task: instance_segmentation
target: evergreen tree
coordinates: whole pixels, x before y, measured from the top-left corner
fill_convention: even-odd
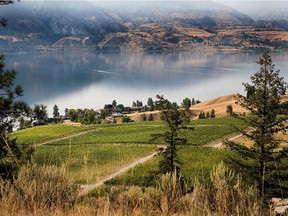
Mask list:
[[[117,107],[117,103],[116,100],[113,100],[112,103],[113,108],[115,109]]]
[[[65,108],[64,113],[65,111],[65,118],[68,118],[68,114],[69,110],[68,108]]]
[[[59,118],[60,115],[58,106],[55,104],[53,108],[53,117],[55,118]]]
[[[147,103],[148,108],[149,106],[150,111],[153,111],[154,109],[154,102],[152,98],[148,98]]]
[[[22,87],[18,85],[14,87],[14,81],[16,77],[16,71],[12,70],[5,70],[4,57],[3,53],[0,57],[0,176],[5,179],[11,179],[17,172],[20,165],[25,162],[29,159],[34,149],[29,148],[25,145],[20,146],[16,144],[16,139],[10,139],[9,134],[12,130],[14,124],[20,116],[28,116],[30,111],[29,106],[24,102],[17,99],[23,95],[23,91]]]
[[[205,112],[200,112],[199,117],[198,115],[198,119],[205,119],[206,117]]]
[[[214,108],[213,110],[212,108],[210,117],[212,118],[216,118],[216,114]]]
[[[14,0],[0,0],[0,7],[2,5],[6,5],[14,3]],[[1,19],[0,17],[0,28],[1,26],[5,27],[7,24],[8,20],[2,17]]]
[[[147,121],[147,119],[146,114],[142,114],[140,117],[142,121]]]
[[[195,99],[193,97],[191,103],[192,106],[196,104]]]
[[[186,99],[183,99],[181,106],[182,107],[187,110],[189,110],[192,105],[192,103],[190,99],[188,98],[184,98]]]
[[[288,186],[287,181],[288,173],[287,158],[288,148],[279,146],[281,141],[275,138],[275,134],[281,132],[285,132],[286,128],[284,123],[287,119],[287,112],[280,116],[276,115],[281,113],[280,99],[281,95],[285,94],[287,87],[287,83],[283,81],[283,77],[279,77],[279,71],[275,71],[275,67],[269,54],[266,51],[259,59],[258,63],[260,68],[251,78],[251,84],[247,83],[243,84],[246,92],[254,88],[254,93],[250,94],[248,98],[239,94],[237,96],[237,100],[240,105],[251,112],[251,115],[244,117],[234,115],[247,123],[252,130],[248,132],[238,129],[243,135],[250,139],[253,143],[253,147],[247,147],[241,144],[230,141],[226,141],[226,145],[235,153],[225,162],[242,173],[250,183],[256,183],[259,191],[259,195],[262,199],[262,201],[267,200],[273,196],[278,197],[283,195],[287,196],[288,192]]]
[[[178,136],[180,130],[185,128],[185,121],[180,110],[178,109],[170,102],[162,96],[157,95],[157,107],[159,107],[161,112],[161,119],[165,122],[168,129],[164,134],[153,134],[153,139],[162,139],[166,142],[167,146],[166,150],[163,153],[163,158],[159,164],[160,172],[165,174],[166,173],[171,173],[175,171],[180,172],[180,161],[178,158],[176,145],[185,144],[187,140]]]
[[[228,105],[227,104],[226,109],[227,116],[232,116],[233,114],[233,109],[232,105]]]
[[[47,120],[48,116],[47,106],[42,104],[37,104],[34,106],[33,113],[34,118],[42,122],[45,122]]]
[[[12,180],[15,175],[17,175],[20,165],[30,160],[34,150],[26,145],[17,146],[16,139],[10,139],[9,134],[12,130],[14,124],[20,116],[28,116],[30,113],[30,107],[24,102],[17,99],[23,95],[23,91],[22,87],[18,85],[14,86],[14,81],[16,77],[16,71],[12,70],[5,70],[5,64],[4,62],[5,58],[4,54],[0,54],[0,177],[6,180],[8,179]],[[4,1],[0,1],[0,5],[5,5],[10,4],[14,2],[14,0],[6,0]],[[8,21],[4,18],[0,18],[0,26],[6,26]]]
[[[148,118],[148,121],[154,121],[154,119],[153,114],[150,114]]]

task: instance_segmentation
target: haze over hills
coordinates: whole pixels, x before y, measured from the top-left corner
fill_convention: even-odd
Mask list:
[[[279,49],[288,47],[288,21],[284,19],[265,21],[261,20],[255,21],[251,17],[232,8],[213,1],[159,2],[110,2],[106,3],[100,2],[72,1],[68,3],[61,1],[46,1],[22,2],[0,7],[0,14],[9,20],[9,26],[0,30],[0,46],[14,48],[33,47],[54,49],[65,48],[85,48],[101,50],[137,50],[152,51],[175,50],[188,50],[201,48],[217,48],[240,49],[266,47]]]
[[[220,3],[233,8],[249,16],[256,21],[259,20],[279,20],[283,19],[288,20],[288,1],[283,0],[269,1],[258,1],[254,0],[244,1],[227,1],[219,0]]]

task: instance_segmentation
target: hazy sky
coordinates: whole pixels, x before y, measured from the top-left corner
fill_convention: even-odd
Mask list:
[[[235,9],[243,13],[248,15],[256,20],[261,19],[284,19],[288,20],[288,0],[82,0],[84,1],[78,0],[21,0],[21,2],[42,1],[47,1],[82,2],[86,1],[90,2],[94,2],[98,5],[102,5],[108,4],[106,5],[113,6],[117,7],[125,5],[121,2],[136,2],[167,2],[167,1],[171,2],[175,2],[175,4],[182,1],[193,2],[202,2],[209,1],[218,2],[225,5]],[[165,6],[165,3],[162,5]]]

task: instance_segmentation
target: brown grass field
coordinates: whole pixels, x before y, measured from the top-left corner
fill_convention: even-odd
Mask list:
[[[233,109],[234,112],[241,115],[245,114],[249,114],[249,111],[242,107],[238,104],[236,98],[235,99],[236,94],[229,94],[231,95],[222,96],[210,99],[207,100],[195,105],[190,108],[194,115],[193,114],[193,119],[197,119],[200,112],[211,112],[212,109],[214,109],[216,114],[216,118],[226,117],[227,116],[227,112],[226,111],[227,105],[232,105]],[[133,120],[137,122],[137,121],[141,121],[141,115],[145,114],[147,117],[147,119],[150,114],[152,114],[155,120],[159,120],[159,111],[153,111],[149,112],[138,112],[131,114],[126,115],[131,118]],[[288,95],[284,95],[281,99],[281,102],[285,102],[288,101]]]

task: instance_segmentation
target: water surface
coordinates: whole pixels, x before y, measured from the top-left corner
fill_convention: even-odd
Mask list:
[[[243,93],[242,82],[250,82],[250,77],[260,68],[256,63],[261,53],[219,54],[195,53],[160,54],[120,54],[112,53],[108,54],[73,52],[66,52],[60,53],[52,52],[50,53],[6,53],[6,68],[17,70],[17,83],[22,85],[24,89],[24,95],[22,99],[32,105],[41,103],[47,105],[51,116],[53,107],[56,103],[63,115],[65,108],[103,108],[104,104],[110,103],[115,99],[118,104],[131,105],[132,101],[141,100],[145,105],[149,96],[155,99],[156,94],[162,94],[167,98],[180,104],[185,97],[203,100],[233,93]],[[288,52],[270,53],[277,69],[280,69],[281,76],[288,77]]]

